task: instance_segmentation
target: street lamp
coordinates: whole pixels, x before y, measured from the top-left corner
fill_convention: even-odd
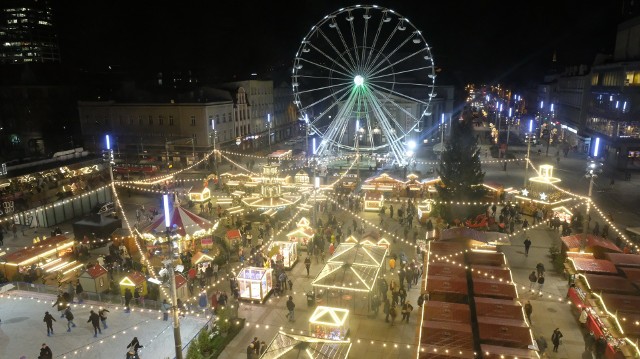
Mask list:
[[[505,152],[505,158],[508,151],[509,145],[510,130],[510,126],[512,119],[512,112],[513,108],[510,107],[509,110],[509,115],[507,121],[508,128],[507,129],[507,134]]]
[[[441,118],[441,125],[440,123],[441,131],[441,140],[440,157],[440,161],[442,161],[442,159],[444,148],[444,133],[445,119],[445,115],[446,114],[442,113]]]
[[[168,271],[170,278],[171,299],[172,303],[173,329],[176,359],[183,359],[182,351],[182,347],[180,330],[179,311],[177,304],[177,294],[173,260],[174,255],[173,252],[173,245],[171,237],[171,220],[169,210],[169,201],[168,194],[164,194],[163,198],[164,213],[165,221],[167,242],[169,247],[169,259],[163,261]]]
[[[108,165],[110,177],[112,192],[112,199],[116,197],[114,182],[113,172],[114,156],[109,133],[105,137],[106,151],[103,156],[105,161],[108,162]],[[114,200],[114,207],[117,213],[118,208],[117,207],[117,201]]]
[[[586,171],[585,177],[589,179],[588,198],[586,210],[586,213],[583,219],[583,230],[584,238],[581,242],[581,251],[583,251],[587,241],[587,236],[589,228],[589,223],[588,219],[589,215],[593,184],[594,184],[594,180],[602,170],[600,164],[592,160],[588,165]]]
[[[527,154],[525,163],[525,167],[524,186],[526,189],[528,174],[528,170],[530,158],[530,149],[533,138],[532,130],[533,130],[533,120],[532,118],[529,122],[528,132],[526,136],[527,142]]]
[[[268,134],[269,148],[269,152],[271,152],[271,115],[269,114],[267,115],[268,127]]]
[[[216,183],[215,188],[219,190],[219,182],[220,182],[218,174],[217,163],[216,147],[217,131],[215,127],[215,119],[211,119],[211,127],[213,131],[213,153],[214,167],[214,171]]]
[[[305,154],[307,162],[308,164],[309,156],[308,157],[309,150],[309,144],[308,140],[309,134],[309,122],[308,115],[305,114],[304,120],[305,124],[305,139],[306,145],[305,150]]]

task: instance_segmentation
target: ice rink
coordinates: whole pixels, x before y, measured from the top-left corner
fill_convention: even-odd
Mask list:
[[[71,305],[76,327],[68,334],[67,329],[67,320],[62,318],[56,308],[52,308],[54,296],[29,292],[11,291],[0,296],[0,358],[17,359],[24,355],[27,359],[34,359],[38,357],[41,345],[46,342],[52,350],[55,358],[103,359],[126,358],[126,347],[135,336],[144,347],[139,352],[141,359],[162,359],[175,357],[172,321],[162,321],[162,314],[157,311],[139,311],[135,309],[130,313],[124,313],[122,307],[107,306],[108,312],[107,328],[94,339],[92,325],[88,322],[90,310],[97,311],[96,302]],[[208,321],[202,317],[189,316],[181,319],[181,335],[184,347]],[[43,318],[46,311],[50,312],[57,321],[53,323],[54,335],[48,338]]]

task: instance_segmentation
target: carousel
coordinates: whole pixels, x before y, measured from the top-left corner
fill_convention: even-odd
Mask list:
[[[278,165],[269,164],[264,166],[262,176],[254,179],[260,187],[260,193],[256,193],[241,198],[241,202],[247,207],[259,210],[264,210],[267,214],[272,215],[277,211],[288,207],[294,205],[300,201],[301,196],[295,193],[283,191],[283,184],[289,180],[287,176],[285,179],[277,177],[278,173]]]
[[[174,246],[177,246],[179,253],[190,250],[195,252],[203,249],[210,249],[213,244],[213,233],[217,227],[217,223],[214,224],[181,207],[179,201],[174,201],[174,205],[170,210],[171,235],[173,240]],[[155,254],[167,253],[161,246],[166,245],[167,241],[165,218],[162,214],[143,231],[142,236],[147,247],[147,252]]]

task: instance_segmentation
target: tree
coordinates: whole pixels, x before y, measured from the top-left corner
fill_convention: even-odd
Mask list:
[[[480,201],[485,194],[485,189],[482,185],[484,178],[484,173],[481,168],[480,157],[480,150],[477,145],[477,141],[473,129],[473,118],[470,110],[465,109],[461,120],[457,121],[453,120],[451,130],[451,139],[447,144],[442,155],[442,160],[439,166],[438,173],[442,182],[437,188],[438,194],[443,201]]]

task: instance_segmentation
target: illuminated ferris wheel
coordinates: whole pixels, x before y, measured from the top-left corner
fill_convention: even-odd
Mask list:
[[[430,101],[435,95],[435,67],[431,49],[421,34],[407,18],[390,9],[374,6],[358,5],[341,9],[325,17],[313,27],[303,39],[294,59],[292,78],[294,100],[311,132],[322,138],[316,152],[318,156],[334,155],[347,151],[366,151],[380,153],[390,153],[399,164],[407,164],[406,148],[418,139],[424,117],[430,113]]]

